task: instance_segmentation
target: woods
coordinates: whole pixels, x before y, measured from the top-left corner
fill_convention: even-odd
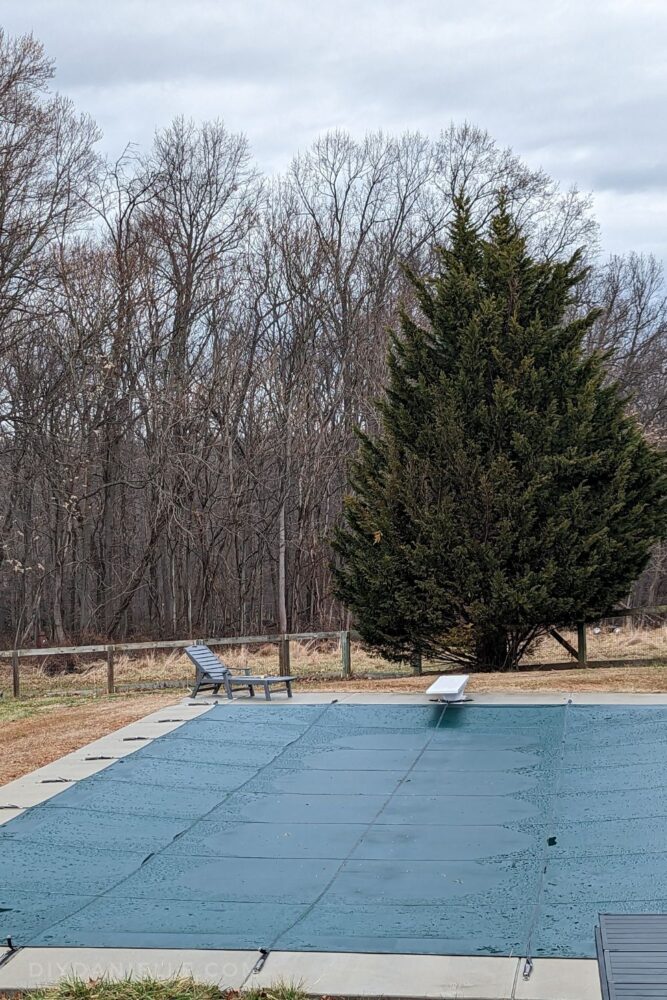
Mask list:
[[[597,229],[589,199],[575,191],[565,191],[473,125],[450,125],[439,136],[327,133],[276,177],[261,176],[245,138],[216,121],[199,126],[179,119],[157,133],[151,150],[128,149],[119,162],[107,163],[98,155],[98,127],[52,90],[53,67],[35,39],[0,37],[0,509],[3,555],[0,577],[0,630],[11,644],[103,639],[346,627],[347,615],[333,595],[329,567],[331,534],[339,522],[350,456],[357,450],[355,430],[376,431],[376,401],[386,381],[387,329],[395,325],[401,306],[412,316],[418,307],[402,266],[422,275],[433,272],[435,244],[445,241],[456,195],[466,194],[476,223],[489,219],[501,187],[536,259],[551,262],[597,242]],[[650,438],[664,441],[667,424],[667,301],[660,262],[635,254],[607,259],[592,250],[590,275],[578,288],[573,314],[602,309],[587,335],[587,348],[613,348],[608,370],[622,384]],[[650,567],[634,587],[638,604],[667,598],[667,552],[656,550]]]

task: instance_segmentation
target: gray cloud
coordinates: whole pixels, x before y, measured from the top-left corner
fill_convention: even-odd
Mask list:
[[[231,128],[245,130],[264,169],[278,169],[325,128],[337,126],[352,130],[418,128],[433,135],[452,120],[468,119],[488,129],[500,143],[510,145],[534,166],[541,165],[562,182],[594,191],[604,244],[611,250],[648,249],[667,259],[667,135],[663,125],[667,87],[664,58],[667,35],[667,5],[661,0],[558,0],[547,5],[528,0],[471,0],[456,5],[450,0],[341,0],[327,5],[298,0],[144,0],[2,0],[2,22],[10,33],[34,32],[57,62],[57,86],[97,119],[105,132],[104,149],[116,156],[129,140],[147,146],[154,130],[179,113],[196,118],[223,117]]]

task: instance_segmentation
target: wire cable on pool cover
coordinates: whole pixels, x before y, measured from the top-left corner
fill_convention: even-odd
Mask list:
[[[281,937],[288,933],[302,921],[318,904],[330,889],[345,864],[349,861],[351,857],[388,805],[411,774],[423,755],[429,748],[439,728],[449,703],[439,703],[443,706],[432,735],[401,779],[394,790],[380,807],[350,849],[348,853],[341,861],[334,873],[316,899],[310,904],[305,909],[292,924],[282,930],[272,941],[269,950],[274,949]]]
[[[556,845],[557,839],[555,835],[548,834],[545,838],[543,853],[543,863],[540,872],[535,904],[533,910],[533,916],[528,930],[525,962],[523,972],[523,979],[528,981],[533,970],[532,950],[533,946],[533,938],[541,912],[541,903],[549,857],[549,848]],[[568,711],[572,703],[572,699],[568,699],[563,714],[563,724],[560,743],[560,753],[558,763],[555,768],[557,776],[553,793],[550,798],[550,806],[546,821],[547,830],[553,824],[555,817],[555,809],[563,771],[562,767],[566,743],[568,716]]]

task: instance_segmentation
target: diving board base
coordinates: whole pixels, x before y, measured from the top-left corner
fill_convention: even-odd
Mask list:
[[[436,700],[444,702],[460,702],[466,700],[465,691],[469,679],[469,675],[442,675],[427,689],[426,694]]]

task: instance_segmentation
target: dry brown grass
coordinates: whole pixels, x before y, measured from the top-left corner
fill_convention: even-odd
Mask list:
[[[26,658],[20,661],[21,696],[28,697],[78,693],[102,694],[106,693],[107,671],[106,661],[93,655],[76,658],[77,672],[48,675],[49,658]],[[193,682],[193,665],[180,650],[170,652],[159,651],[135,655],[117,653],[114,666],[116,688],[125,686],[169,684],[176,695],[179,690],[186,692]],[[341,655],[336,645],[305,643],[291,643],[291,672],[304,679],[336,679],[341,677]],[[261,675],[278,673],[278,650],[275,644],[251,647],[217,647],[218,653],[235,672],[246,670]],[[409,675],[409,667],[393,664],[354,645],[353,662],[355,677],[380,677],[384,675]],[[11,692],[11,667],[9,659],[0,659],[0,691]]]
[[[667,663],[637,664],[628,663],[612,667],[580,668],[552,671],[536,671],[506,674],[486,674],[474,675],[472,679],[472,690],[481,692],[504,691],[528,692],[551,691],[584,692],[667,693]]]
[[[630,619],[625,621],[618,619],[613,622],[603,623],[597,632],[592,624],[587,627],[587,650],[589,661],[619,660],[625,661],[661,659],[667,660],[667,626],[663,625],[659,627],[633,627]],[[568,662],[570,657],[567,651],[551,636],[545,636],[524,659],[525,663]],[[563,629],[560,634],[573,646],[577,648],[577,632]]]
[[[70,752],[161,707],[174,701],[174,693],[160,692],[154,694],[94,699],[75,704],[55,701],[22,703],[18,702],[19,717],[5,721],[12,711],[12,703],[3,704],[2,721],[0,728],[0,786],[19,776],[53,761]]]
[[[623,666],[604,668],[583,668],[495,673],[472,674],[468,688],[469,693],[574,692],[667,693],[667,664],[656,664],[637,666],[629,664]],[[328,690],[343,692],[381,691],[399,693],[423,693],[434,678],[432,674],[419,677],[414,676],[395,678],[328,682],[302,680],[298,686],[311,690]]]
[[[49,695],[71,695],[81,692],[100,695],[106,693],[106,661],[93,655],[75,660],[77,672],[48,675],[49,659],[29,658],[20,661],[21,692],[24,697],[43,697]],[[645,669],[653,670],[650,661],[667,663],[667,628],[632,628],[628,624],[615,633],[606,628],[596,635],[592,627],[588,629],[588,653],[590,661],[605,660],[637,662],[636,676],[642,676]],[[177,650],[171,652],[159,651],[135,655],[117,654],[115,664],[115,678],[117,688],[169,684],[175,698],[179,692],[185,693],[192,682],[193,667],[183,653]],[[341,683],[341,656],[336,643],[292,642],[291,647],[291,671],[307,686],[328,682]],[[411,685],[410,667],[389,662],[353,643],[352,662],[355,681],[367,681],[385,686],[399,680],[399,689],[403,689],[402,680]],[[269,674],[278,672],[278,653],[276,643],[261,646],[217,647],[219,653],[236,673],[246,669],[254,673]],[[524,666],[541,663],[573,663],[566,650],[550,636],[541,641],[526,660]],[[11,692],[11,668],[8,659],[0,659],[0,689],[7,697]],[[564,631],[563,636],[576,646],[576,634]],[[443,669],[434,664],[427,668],[437,673]],[[546,689],[553,689],[553,680],[546,680]],[[529,684],[528,675],[523,673],[524,681],[515,683]],[[580,671],[574,670],[571,677],[580,677]],[[513,688],[515,682],[503,681]],[[555,681],[558,687],[566,680]]]

